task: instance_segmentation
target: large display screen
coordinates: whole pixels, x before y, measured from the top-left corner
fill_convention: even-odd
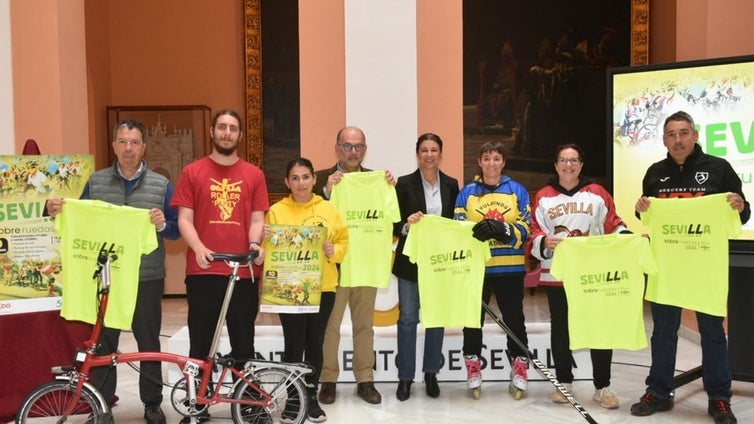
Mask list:
[[[649,165],[666,157],[667,150],[662,141],[663,125],[666,117],[679,110],[686,111],[694,118],[702,150],[709,154],[724,158],[732,165],[742,180],[744,194],[751,204],[754,200],[754,56],[737,57],[634,67],[608,69],[608,111],[610,145],[608,149],[608,186],[612,188],[618,212],[633,231],[646,231],[634,212],[634,206],[641,193],[642,179]],[[754,220],[748,220],[739,239],[754,240]]]

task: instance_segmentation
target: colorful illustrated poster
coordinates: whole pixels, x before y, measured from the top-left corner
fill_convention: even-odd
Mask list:
[[[754,200],[754,161],[752,157],[752,136],[754,128],[754,62],[745,62],[670,69],[659,69],[649,72],[628,73],[615,75],[613,82],[613,164],[614,200],[618,213],[635,233],[648,232],[646,226],[635,215],[634,206],[642,191],[642,178],[650,165],[665,158],[668,152],[662,140],[664,120],[672,113],[682,110],[690,114],[694,119],[699,135],[698,143],[705,153],[725,159],[730,163],[742,181],[742,190],[748,201]],[[754,218],[744,224],[742,234],[737,238],[754,240]]]
[[[264,241],[265,259],[263,274],[263,283],[260,312],[292,313],[318,313],[321,296],[321,285],[322,267],[325,257],[322,247],[327,235],[327,228],[315,226],[301,226],[271,225],[271,236]]]
[[[16,156],[0,156],[0,315],[59,309],[61,305],[62,286],[59,239],[55,236],[53,222],[49,217],[43,217],[44,205],[48,198],[70,197],[75,198],[79,197],[87,180],[94,169],[94,158],[90,155],[51,156],[47,155],[20,155]]]

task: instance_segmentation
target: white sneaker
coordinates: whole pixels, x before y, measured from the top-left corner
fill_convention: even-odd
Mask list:
[[[593,399],[600,404],[603,408],[610,409],[614,409],[618,408],[620,403],[616,393],[613,389],[608,386],[601,389],[596,389],[594,394]]]
[[[559,404],[564,404],[569,403],[568,399],[557,389],[555,389],[552,394],[551,397],[552,402]],[[570,383],[561,383],[572,396],[573,394],[573,385]]]

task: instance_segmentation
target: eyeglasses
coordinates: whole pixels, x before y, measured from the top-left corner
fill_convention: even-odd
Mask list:
[[[562,165],[570,164],[572,165],[576,165],[581,163],[581,160],[578,158],[558,158],[557,162]]]
[[[339,143],[335,143],[339,146],[346,152],[350,152],[355,150],[357,152],[361,152],[366,148],[366,144],[359,144]]]

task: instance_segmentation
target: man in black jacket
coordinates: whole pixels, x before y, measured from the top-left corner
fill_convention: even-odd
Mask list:
[[[697,143],[699,135],[692,117],[685,112],[679,111],[668,117],[664,122],[663,142],[668,151],[667,158],[654,164],[647,170],[643,182],[643,193],[637,202],[635,209],[638,213],[646,212],[650,203],[648,196],[659,198],[687,198],[720,193],[728,193],[727,199],[733,209],[738,212],[742,223],[748,222],[750,215],[750,207],[743,194],[741,180],[726,160],[705,154]],[[646,382],[647,386],[646,393],[631,408],[631,415],[646,416],[657,412],[670,410],[673,406],[673,377],[675,366],[677,343],[677,332],[680,325],[681,307],[651,302],[654,326],[651,342],[652,364]],[[700,330],[703,356],[702,364],[704,386],[709,398],[708,414],[713,417],[717,424],[728,424],[737,422],[730,406],[732,376],[728,356],[726,337],[723,325],[724,317],[710,315],[697,311],[696,315]]]

